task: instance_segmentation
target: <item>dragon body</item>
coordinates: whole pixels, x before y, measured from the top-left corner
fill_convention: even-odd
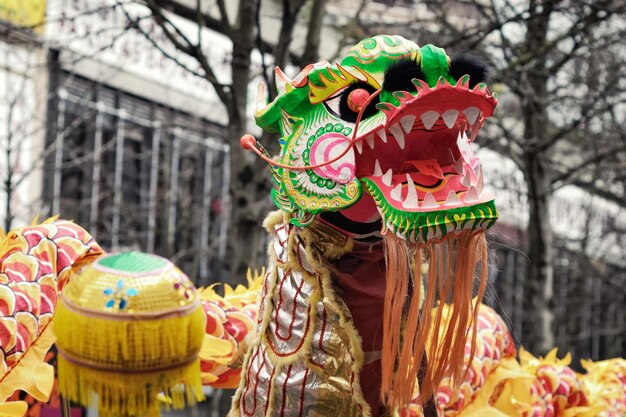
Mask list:
[[[512,416],[525,417],[564,416],[587,417],[618,417],[626,413],[626,360],[614,359],[598,362],[584,361],[585,375],[577,374],[569,368],[569,357],[558,359],[554,351],[545,358],[536,358],[522,350],[518,361],[512,338],[503,322],[494,311],[481,305],[475,353],[470,363],[471,340],[466,341],[464,360],[471,370],[457,388],[447,377],[443,380],[435,395],[438,415],[447,417]],[[8,398],[15,390],[25,391],[37,400],[46,401],[52,390],[53,369],[42,360],[55,339],[50,330],[60,292],[79,268],[92,262],[104,253],[88,233],[74,223],[61,220],[54,220],[40,224],[17,229],[2,237],[0,267],[4,281],[2,285],[2,339],[3,365],[0,374],[0,416],[22,417],[27,411],[27,403],[20,401],[12,401]],[[242,370],[236,360],[242,348],[246,346],[245,339],[255,335],[259,308],[259,297],[262,292],[267,296],[265,273],[253,279],[249,276],[248,287],[226,288],[222,297],[211,288],[200,290],[206,317],[205,342],[201,351],[201,369],[203,385],[231,388],[239,385]],[[396,412],[394,417],[423,417],[423,406],[417,397]],[[295,405],[285,411],[283,415],[299,415],[301,409]],[[302,395],[302,385],[295,385],[279,392],[298,392]],[[445,329],[448,317],[445,313],[440,329]],[[25,296],[23,288],[32,287]],[[349,345],[340,344],[343,352]],[[36,286],[45,287],[33,291]]]

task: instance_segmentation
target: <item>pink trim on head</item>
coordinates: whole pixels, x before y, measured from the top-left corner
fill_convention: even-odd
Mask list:
[[[321,165],[312,169],[316,174],[324,178],[329,178],[339,183],[345,184],[354,179],[356,167],[355,166],[354,152],[351,148],[351,140],[347,137],[339,133],[332,132],[323,135],[315,141],[311,148],[310,157],[312,165]],[[334,160],[333,153],[343,155],[338,159]],[[328,161],[333,161],[328,164],[324,163]],[[347,149],[340,147],[346,147]]]

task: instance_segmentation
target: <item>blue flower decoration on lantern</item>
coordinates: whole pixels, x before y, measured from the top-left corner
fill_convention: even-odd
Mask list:
[[[121,310],[125,308],[128,302],[126,297],[130,297],[137,296],[139,292],[136,288],[128,288],[124,289],[124,280],[118,280],[115,288],[107,288],[102,292],[106,295],[111,297],[104,306],[107,308],[115,308],[116,302],[118,303],[117,307]]]

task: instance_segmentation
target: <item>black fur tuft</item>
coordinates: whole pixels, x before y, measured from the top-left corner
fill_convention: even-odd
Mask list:
[[[454,54],[450,64],[450,75],[457,80],[466,75],[470,76],[469,85],[471,89],[479,83],[486,83],[490,82],[493,70],[493,69],[489,62],[483,58],[466,52]]]
[[[425,80],[425,77],[419,65],[415,60],[407,59],[402,59],[392,64],[386,71],[382,88],[387,91],[408,91],[415,90],[411,80],[415,78]]]

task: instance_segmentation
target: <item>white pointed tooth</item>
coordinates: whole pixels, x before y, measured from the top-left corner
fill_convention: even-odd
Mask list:
[[[413,181],[409,174],[406,174],[407,182],[407,186],[408,190],[407,195],[402,205],[405,208],[409,209],[413,209],[418,208],[418,198],[415,186]]]
[[[403,201],[402,200],[402,184],[397,184],[392,190],[390,194],[391,198],[399,202]]]
[[[439,117],[439,113],[434,111],[426,111],[428,112],[424,112],[421,116],[421,119],[426,129],[429,130],[431,129]]]
[[[386,186],[391,186],[392,182],[392,176],[393,174],[391,169],[388,169],[386,173],[382,176],[382,180],[383,184],[388,185]]]
[[[360,140],[356,142],[355,143],[355,147],[360,155],[361,153],[362,155],[363,142],[364,141]]]
[[[478,201],[479,199],[479,195],[476,189],[473,186],[469,188],[469,189],[466,193],[464,198],[464,202],[467,203],[473,203]]]
[[[383,143],[387,143],[387,138],[386,133],[384,129],[380,129],[382,130],[377,131],[377,135],[378,134],[380,138]]]
[[[405,137],[402,135],[397,135],[399,136],[394,136],[394,137],[396,140],[400,149],[404,150],[405,146]]]
[[[478,178],[478,182],[476,186],[476,189],[479,194],[481,194],[483,190],[484,184],[483,170],[482,165],[479,165],[478,171],[479,169]]]
[[[476,186],[478,182],[479,168],[477,167],[474,171],[470,166],[466,166],[466,168],[465,175],[468,176],[469,180],[469,185],[472,186]]]
[[[431,192],[427,192],[421,206],[421,208],[425,209],[434,208],[438,207],[439,205]]]
[[[374,135],[372,134],[370,134],[366,139],[368,146],[372,149],[374,149]]]
[[[468,141],[472,142],[476,139],[477,134],[481,127],[480,119],[479,119],[473,124],[471,124],[469,130]]]
[[[399,238],[405,240],[407,240],[406,237],[405,233],[401,232],[396,232],[395,235]]]
[[[379,177],[383,175],[382,172],[378,158],[377,160],[376,158],[375,163],[374,176]]]
[[[411,131],[416,118],[416,116],[412,115],[408,115],[404,117],[400,120],[400,124],[405,132],[407,133]]]
[[[470,125],[474,123],[478,117],[480,113],[480,110],[476,107],[472,106],[467,108],[464,111],[465,116]]]
[[[455,160],[455,172],[459,175],[463,175],[464,171],[464,161],[462,155],[461,155],[458,160]]]
[[[402,130],[401,126],[397,123],[391,126],[390,126],[389,130],[398,143],[400,149],[404,149],[405,145],[405,140],[404,133]]]
[[[450,129],[455,125],[459,113],[457,110],[451,109],[449,110],[448,110],[442,114],[442,118],[447,127]]]
[[[444,205],[450,205],[455,206],[461,204],[461,202],[458,197],[455,191],[451,190],[449,193],[445,202]]]
[[[466,172],[463,176],[460,181],[463,186],[468,187],[472,186],[471,176],[470,176],[469,172]]]
[[[460,134],[457,139],[457,143],[466,142],[470,141],[469,140],[468,134],[466,130],[463,130]]]

